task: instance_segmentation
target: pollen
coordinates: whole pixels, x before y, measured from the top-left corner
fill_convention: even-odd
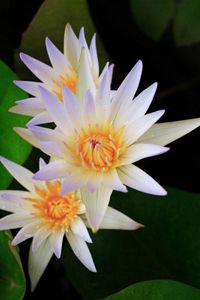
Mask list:
[[[80,199],[77,193],[71,192],[63,196],[60,195],[61,185],[61,181],[50,181],[52,182],[47,181],[45,188],[41,188],[35,185],[35,191],[37,195],[36,199],[30,199],[31,202],[34,208],[34,216],[40,219],[42,226],[46,226],[50,229],[55,231],[58,230],[62,230],[67,231],[71,223],[76,217],[79,213],[81,204],[80,203]]]
[[[75,150],[77,159],[79,163],[85,168],[103,172],[107,171],[111,168],[113,168],[119,165],[120,159],[121,154],[124,152],[125,146],[122,139],[123,129],[122,129],[117,132],[114,131],[111,125],[103,126],[99,125],[92,128],[91,127],[87,130],[82,130],[81,134],[77,138],[75,145]]]
[[[63,101],[63,97],[62,90],[63,86],[64,86],[68,87],[75,95],[76,90],[77,76],[76,72],[71,68],[70,67],[67,71],[67,73],[63,75],[60,75],[57,79],[53,81],[52,90],[57,96],[60,101],[62,102]]]

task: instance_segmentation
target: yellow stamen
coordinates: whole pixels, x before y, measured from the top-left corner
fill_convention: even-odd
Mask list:
[[[120,155],[124,152],[125,146],[122,139],[123,128],[117,132],[114,131],[111,124],[105,126],[101,126],[98,124],[93,128],[89,127],[89,130],[82,130],[76,141],[73,152],[75,157],[79,164],[88,169],[91,169],[97,171],[107,171],[111,168],[115,167],[119,165],[119,161]]]
[[[43,189],[35,185],[35,190],[38,196],[36,199],[29,199],[35,209],[34,216],[41,219],[41,225],[46,226],[50,229],[55,230],[53,231],[60,230],[68,230],[70,224],[79,213],[80,209],[80,200],[77,193],[71,192],[63,196],[60,195],[61,185],[60,181],[51,181],[53,182],[46,181],[46,187]]]
[[[67,71],[67,74],[61,75],[55,80],[54,81],[52,86],[52,90],[57,96],[60,101],[63,101],[63,97],[62,90],[63,86],[64,86],[68,87],[74,94],[76,91],[77,76],[76,72],[71,68],[70,67]]]

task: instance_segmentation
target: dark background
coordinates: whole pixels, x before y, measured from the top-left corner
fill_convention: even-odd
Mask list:
[[[168,27],[160,42],[155,42],[150,39],[138,29],[134,21],[130,10],[129,1],[122,1],[88,0],[88,2],[92,17],[109,55],[115,64],[113,88],[117,88],[122,80],[138,59],[142,59],[144,66],[144,71],[139,90],[140,91],[154,82],[158,80],[159,86],[155,99],[149,111],[165,108],[166,112],[161,121],[171,121],[199,117],[200,105],[199,94],[200,96],[200,44],[188,47],[176,47],[174,42],[171,25]],[[143,161],[138,164],[162,184],[179,188],[194,192],[200,192],[199,179],[199,175],[194,174],[199,168],[199,155],[200,151],[199,138],[199,130],[196,130],[185,137],[171,144],[171,150],[162,156]],[[0,38],[1,42],[0,53],[0,59],[7,63],[15,71],[14,58],[14,54],[20,44],[22,34],[26,29],[38,9],[43,1],[41,0],[20,0],[16,1],[0,1]],[[65,299],[80,299],[77,293],[68,282],[60,260],[53,258],[33,294],[28,293],[29,285],[27,288],[27,293],[24,299],[35,299],[39,300],[46,296],[50,296],[60,300]],[[27,249],[25,242],[20,248],[24,263],[25,271],[27,263]],[[29,164],[35,152],[34,152],[27,163]]]

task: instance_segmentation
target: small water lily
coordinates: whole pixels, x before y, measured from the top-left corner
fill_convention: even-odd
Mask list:
[[[24,63],[41,82],[23,81],[14,81],[17,86],[18,86],[33,96],[33,97],[26,99],[17,101],[15,106],[10,109],[11,112],[35,117],[30,122],[30,124],[40,124],[50,122],[51,120],[40,97],[38,86],[42,86],[53,92],[57,97],[58,101],[63,102],[62,86],[66,86],[81,99],[83,98],[86,90],[90,89],[92,93],[95,93],[96,87],[98,87],[104,72],[109,68],[107,63],[101,75],[99,75],[99,65],[96,47],[96,35],[94,35],[91,41],[90,47],[88,47],[85,36],[83,27],[80,31],[79,38],[77,38],[70,25],[67,23],[64,36],[64,54],[59,50],[55,46],[50,40],[49,38],[46,38],[46,46],[48,54],[52,67],[49,66],[24,53],[20,53],[20,58]],[[109,69],[112,77],[112,65]]]
[[[165,145],[182,136],[200,125],[200,118],[196,119],[183,121],[155,124],[165,111],[161,110],[149,114],[145,114],[150,105],[158,84],[153,84],[142,92],[133,100],[136,91],[139,83],[142,71],[142,64],[140,60],[131,71],[111,99],[110,80],[109,70],[106,71],[95,96],[89,90],[85,95],[85,99],[81,102],[67,87],[63,88],[63,106],[52,93],[41,87],[40,91],[47,110],[56,125],[55,130],[34,126],[28,129],[16,128],[17,132],[28,141],[45,152],[53,158],[50,163],[36,173],[34,178],[38,180],[49,180],[63,177],[62,194],[75,190],[80,189],[82,200],[86,207],[86,214],[90,225],[95,231],[99,228],[103,219],[113,190],[127,192],[126,186],[147,193],[158,195],[166,195],[166,191],[150,176],[133,164],[141,159],[163,153],[169,149]]]
[[[21,228],[12,241],[12,245],[16,245],[29,238],[33,238],[29,255],[29,271],[32,291],[35,288],[53,254],[54,253],[60,259],[64,235],[66,237],[74,253],[81,262],[92,272],[97,272],[94,263],[86,242],[91,243],[91,239],[86,227],[87,223],[85,215],[85,207],[81,199],[80,191],[74,191],[61,195],[60,192],[63,182],[59,179],[52,181],[43,182],[32,179],[33,173],[21,166],[2,157],[0,159],[5,167],[12,175],[27,191],[22,191],[8,190],[0,191],[0,209],[13,213],[0,219],[0,230]],[[101,229],[114,229],[135,230],[143,226],[115,209],[108,207],[103,221],[101,225]],[[40,158],[40,169],[47,164]]]

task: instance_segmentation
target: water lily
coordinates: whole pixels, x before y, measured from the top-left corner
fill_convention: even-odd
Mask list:
[[[135,165],[134,163],[144,158],[160,154],[170,149],[164,146],[194,129],[200,125],[200,119],[187,120],[183,121],[155,124],[163,115],[164,109],[146,114],[157,88],[157,83],[153,84],[134,98],[140,79],[142,71],[142,64],[140,60],[130,72],[112,97],[110,87],[110,75],[108,69],[105,73],[95,96],[88,90],[82,102],[67,87],[63,87],[63,105],[58,101],[56,96],[41,86],[40,91],[47,111],[56,125],[56,129],[51,129],[35,126],[26,129],[16,128],[17,132],[28,141],[45,152],[53,158],[50,163],[36,173],[34,178],[38,180],[49,180],[63,178],[63,183],[61,193],[64,194],[80,188],[82,200],[86,207],[86,214],[90,225],[95,231],[99,228],[104,217],[113,190],[127,192],[127,186],[143,192],[158,195],[166,195],[166,191],[151,177]]]
[[[99,65],[96,47],[96,35],[93,36],[89,48],[85,39],[84,28],[80,30],[79,38],[77,38],[70,25],[67,23],[64,36],[64,53],[57,49],[50,39],[46,37],[46,46],[48,54],[52,67],[45,64],[34,58],[24,53],[20,53],[20,58],[24,63],[41,82],[23,81],[14,81],[14,83],[34,97],[17,101],[15,106],[10,109],[11,112],[32,116],[34,117],[30,122],[30,124],[40,124],[50,122],[51,120],[40,97],[38,86],[43,86],[54,93],[57,97],[58,101],[63,102],[62,86],[66,86],[81,99],[83,98],[86,90],[89,89],[94,93],[99,84],[104,73],[108,69],[108,65],[107,63],[101,75],[99,75]],[[112,76],[112,65],[110,71]]]
[[[35,288],[53,254],[59,259],[61,255],[62,245],[64,236],[66,237],[74,253],[81,262],[92,272],[97,272],[94,263],[86,242],[91,243],[91,239],[86,227],[87,223],[85,215],[85,206],[81,200],[81,196],[79,191],[74,191],[61,195],[62,181],[59,179],[52,181],[43,182],[32,179],[33,173],[21,166],[2,157],[1,162],[12,175],[27,191],[5,190],[0,192],[0,209],[13,213],[0,219],[0,230],[21,228],[12,241],[12,245],[16,245],[29,238],[33,238],[29,255],[29,272],[32,290]],[[104,218],[101,224],[101,229],[115,229],[134,230],[143,226],[115,209],[108,207]],[[40,169],[47,164],[40,158]]]

